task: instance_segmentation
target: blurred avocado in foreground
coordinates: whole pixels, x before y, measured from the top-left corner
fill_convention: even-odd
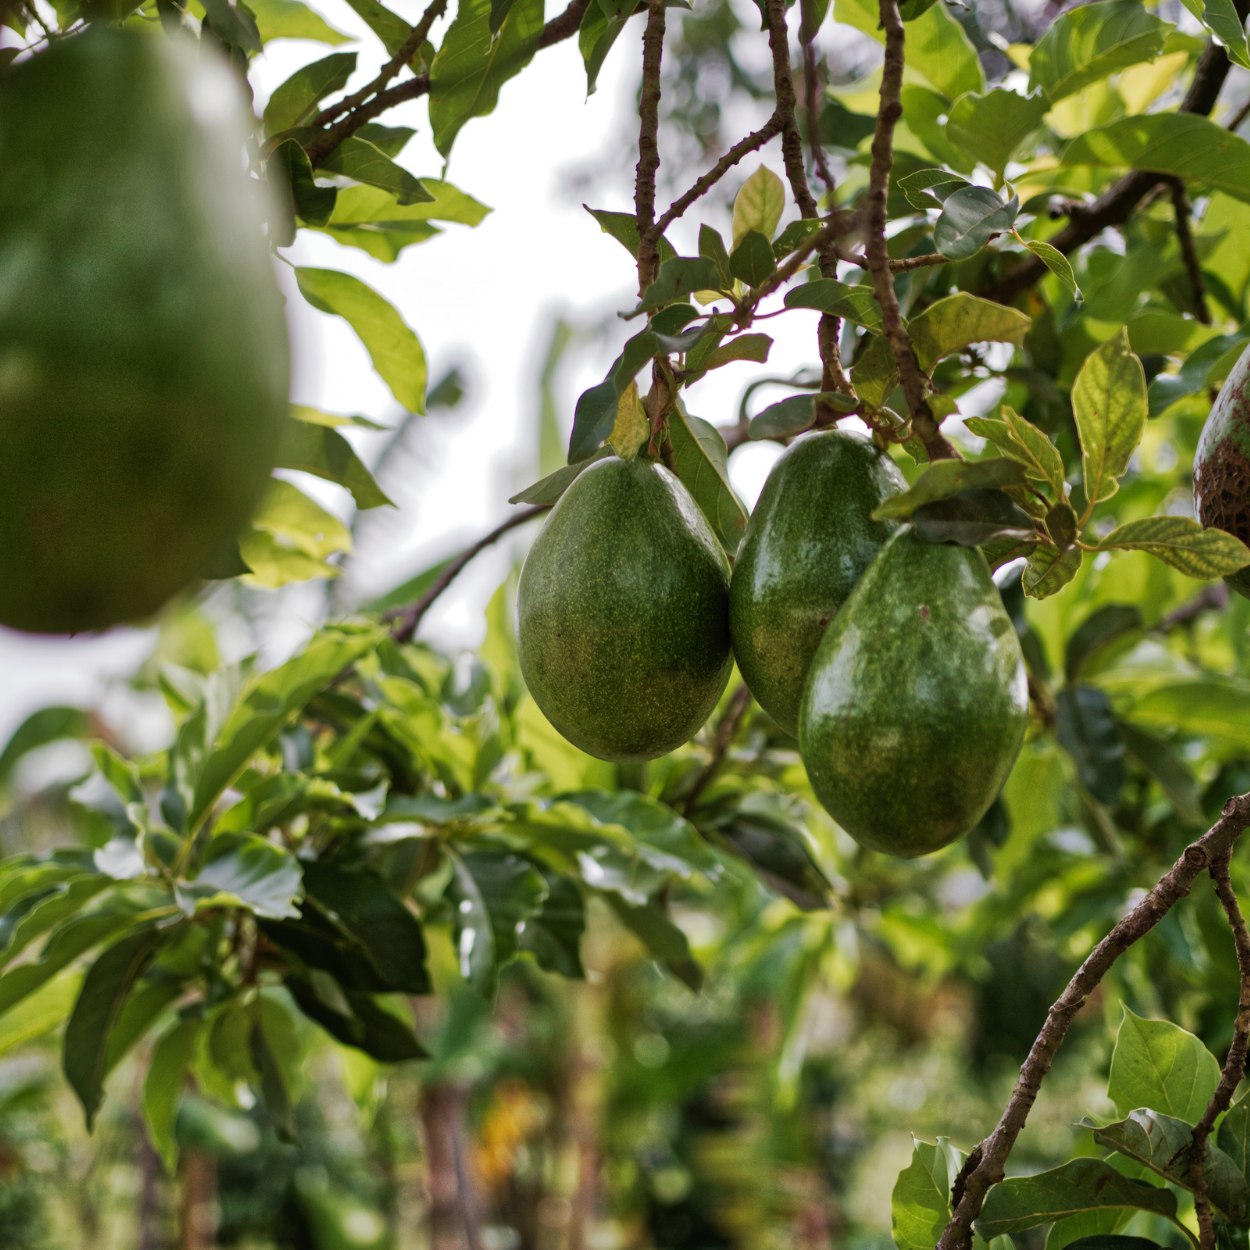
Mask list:
[[[263,197],[244,171],[246,114],[231,72],[215,56],[186,52],[162,37],[95,27],[17,65],[0,79],[0,425],[0,623],[24,630],[55,633],[97,629],[147,615],[207,571],[248,519],[275,463],[288,394],[289,359],[283,307],[262,230]]]
[[[871,514],[887,497],[906,489],[906,481],[889,456],[860,434],[833,430],[802,437],[775,463],[751,516],[734,568],[730,597],[730,627],[736,661],[752,694],[773,719],[791,735],[796,735],[803,685],[821,637],[881,547],[899,526],[893,521],[873,521]]]
[[[608,457],[582,472],[555,505],[525,562],[518,587],[517,637],[520,666],[530,693],[553,726],[571,743],[607,761],[656,758],[685,743],[704,724],[725,689],[733,665],[728,626],[729,569],[727,559],[697,504],[676,476],[658,462]]]

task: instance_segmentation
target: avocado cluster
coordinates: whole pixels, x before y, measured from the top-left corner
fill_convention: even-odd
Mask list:
[[[0,85],[0,405],[0,623],[23,630],[56,633],[96,629],[147,615],[208,570],[249,519],[277,458],[288,397],[288,348],[283,306],[263,228],[261,184],[245,175],[246,112],[230,69],[217,57],[186,52],[169,39],[95,25],[8,69]]]
[[[517,635],[521,670],[539,707],[568,741],[608,761],[653,758],[681,745],[705,722],[723,692],[735,659],[756,700],[798,743],[815,795],[844,829],[864,847],[908,858],[934,852],[971,831],[997,796],[1021,748],[1027,722],[1027,680],[1019,640],[979,550],[920,542],[910,527],[872,519],[882,502],[906,487],[891,459],[858,434],[828,430],[802,437],[777,461],[752,514],[732,572],[697,503],[673,474],[655,461],[606,458],[580,474],[557,503],[523,567],[518,593]]]

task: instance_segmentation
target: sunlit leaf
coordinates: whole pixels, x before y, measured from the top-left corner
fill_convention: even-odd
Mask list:
[[[756,232],[764,236],[766,242],[771,242],[785,206],[785,189],[781,179],[764,165],[760,165],[744,182],[735,198],[733,209],[732,251],[736,251],[749,232]]]
[[[1220,1064],[1199,1039],[1170,1021],[1143,1019],[1125,1007],[1111,1062],[1108,1095],[1122,1116],[1137,1108],[1147,1108],[1193,1125],[1200,1119],[1220,1080]]]
[[[991,341],[1021,344],[1032,323],[1029,317],[1018,310],[961,291],[936,301],[908,323],[908,333],[922,372],[931,373],[934,366],[945,356],[961,351],[975,343]]]
[[[1086,498],[1092,502],[1108,498],[1118,490],[1117,479],[1126,471],[1130,459],[1144,432],[1148,409],[1144,371],[1140,361],[1130,350],[1126,329],[1120,332],[1091,352],[1080,370],[1072,389],[1072,406],[1081,443]]]
[[[1224,576],[1235,572],[1250,563],[1250,549],[1236,537],[1217,529],[1205,529],[1192,518],[1180,516],[1156,516],[1129,522],[1117,528],[1100,541],[1099,547],[1127,550],[1145,550],[1190,577],[1206,579]]]

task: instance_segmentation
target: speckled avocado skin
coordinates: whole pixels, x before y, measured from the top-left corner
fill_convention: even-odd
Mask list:
[[[1196,451],[1193,476],[1196,512],[1202,526],[1223,529],[1250,545],[1250,351],[1240,357],[1225,381],[1206,421]],[[1250,567],[1226,577],[1228,584],[1244,597],[1250,598]]]
[[[887,497],[907,488],[904,478],[888,456],[859,434],[830,430],[800,439],[775,463],[752,514],[734,568],[730,594],[730,627],[736,661],[753,696],[783,729],[796,735],[804,680],[824,632],[886,540],[898,529],[897,523],[872,521],[871,513]]]
[[[685,743],[706,721],[727,684],[732,665],[728,625],[729,566],[721,548],[691,495],[669,470],[656,462],[609,457],[585,470],[557,502],[526,559],[518,589],[517,632],[520,666],[530,692],[555,729],[579,748],[606,761],[656,758]]]
[[[909,858],[934,852],[969,832],[987,810],[1004,783],[1020,750],[1027,722],[1027,678],[1018,639],[981,553],[974,549],[920,543],[908,527],[891,539],[875,559],[822,639],[807,679],[800,716],[800,749],[816,796],[845,831],[867,848]]]
[[[183,50],[165,38],[95,26],[6,71],[0,89],[0,374],[0,622],[24,630],[58,633],[94,629],[148,615],[200,575],[244,526],[270,476],[287,410],[289,363],[284,313],[262,224],[262,186],[244,177],[244,107],[226,66]]]

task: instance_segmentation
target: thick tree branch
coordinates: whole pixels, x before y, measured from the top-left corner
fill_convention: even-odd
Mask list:
[[[703,791],[719,770],[730,745],[751,702],[751,693],[743,682],[733,694],[717,725],[710,758],[707,763],[697,776],[686,797],[683,806],[683,816],[689,817]]]
[[[872,146],[872,160],[867,201],[866,256],[883,322],[883,327],[896,362],[915,434],[921,439],[931,460],[958,458],[954,449],[941,433],[927,402],[925,382],[903,323],[891,273],[885,235],[889,178],[893,162],[892,143],[894,128],[902,112],[900,97],[903,76],[905,31],[897,0],[880,0],[879,9],[886,36],[886,46],[878,114]]]
[[[1158,173],[1135,171],[1121,179],[1090,205],[1071,205],[1069,224],[1047,241],[1066,256],[1108,227],[1125,223],[1141,199],[1161,180]],[[1212,41],[1207,46],[1200,59],[1190,86],[1180,106],[1180,110],[1205,116],[1210,114],[1229,71],[1230,63],[1223,48]],[[1048,271],[1042,261],[1032,254],[1000,277],[984,293],[987,298],[1010,304]]]
[[[428,93],[430,85],[428,75],[419,75],[378,94],[372,99],[361,105],[308,145],[306,150],[312,165],[317,167],[346,139],[368,122],[402,102],[417,98]]]
[[[593,0],[572,0],[564,12],[547,22],[539,38],[537,46],[540,51],[577,33],[586,11]]]
[[[1190,1177],[1200,1229],[1200,1250],[1215,1250],[1214,1220],[1208,1196],[1203,1165],[1208,1140],[1218,1117],[1228,1109],[1235,1091],[1245,1072],[1247,1052],[1250,1041],[1250,935],[1229,876],[1230,851],[1213,858],[1209,871],[1233,935],[1239,970],[1240,984],[1238,1011],[1234,1026],[1234,1034],[1219,1083],[1194,1131],[1190,1151]]]
[[[639,158],[636,168],[635,193],[635,209],[639,239],[638,268],[640,297],[655,278],[658,258],[658,236],[653,229],[655,225],[655,182],[660,162],[658,146],[659,109],[661,89],[660,77],[665,25],[665,0],[649,0],[647,20],[643,43],[643,65],[639,112],[640,119]]]
[[[393,609],[384,614],[383,620],[392,622],[392,636],[399,642],[411,641],[423,617],[432,605],[471,560],[506,534],[549,510],[548,504],[528,508],[508,519],[450,562],[425,593],[409,607]]]
[[[1205,296],[1205,287],[1190,225],[1190,208],[1184,183],[1180,178],[1174,177],[1167,180],[1171,195],[1174,212],[1176,232],[1191,285],[1197,319],[1204,325],[1209,325],[1211,320]]]
[[[954,1211],[936,1250],[968,1250],[972,1242],[972,1230],[989,1188],[1003,1179],[1005,1162],[1025,1122],[1043,1081],[1074,1017],[1118,958],[1159,923],[1178,900],[1187,895],[1197,875],[1227,853],[1250,825],[1250,793],[1228,799],[1220,819],[1207,833],[1190,845],[1148,895],[1120,920],[1090,954],[1050,1010],[1042,1030],[1033,1045],[996,1129],[973,1150],[954,1185]]]
[[[784,0],[765,0],[770,51],[772,55],[776,113],[781,119],[783,162],[794,199],[802,217],[808,219],[818,217],[817,205],[808,183],[801,139],[795,116],[797,101],[789,52],[788,32]]]

